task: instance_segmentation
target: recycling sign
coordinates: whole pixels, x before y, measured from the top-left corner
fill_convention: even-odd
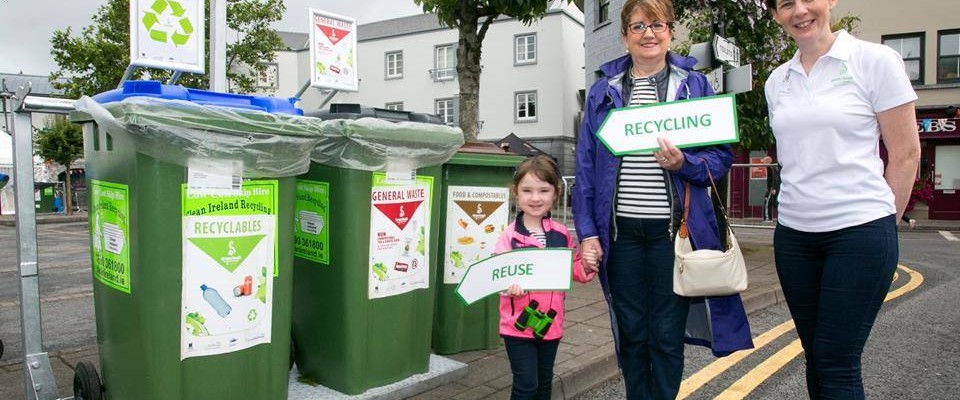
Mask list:
[[[181,46],[186,45],[194,30],[189,17],[185,15],[185,11],[182,5],[178,1],[168,0],[155,0],[149,8],[143,12],[143,16],[141,20],[143,26],[149,33],[149,38],[154,41],[161,43],[171,43],[176,46]]]
[[[133,65],[204,74],[204,47],[205,41],[203,37],[205,16],[204,2],[200,0],[130,0],[131,40],[130,56]]]

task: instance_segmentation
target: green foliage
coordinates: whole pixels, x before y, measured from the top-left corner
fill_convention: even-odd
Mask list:
[[[35,154],[46,160],[53,161],[65,167],[69,167],[72,162],[81,156],[83,151],[83,139],[81,126],[70,122],[63,116],[56,115],[48,118],[44,127],[36,131],[34,136],[35,144]]]
[[[83,95],[91,95],[115,88],[129,63],[129,0],[108,0],[92,18],[93,24],[82,29],[79,35],[74,36],[71,28],[55,31],[51,41],[51,53],[60,69],[50,75],[52,80],[64,77],[70,78],[67,83],[53,82],[54,87],[64,90],[66,97],[77,98]],[[276,51],[283,49],[282,39],[269,26],[279,20],[285,12],[285,6],[282,0],[241,0],[227,4],[227,25],[230,31],[238,32],[236,41],[227,44],[227,77],[232,83],[231,91],[244,93],[254,91],[256,74],[266,68],[261,62],[274,60]],[[208,78],[204,75],[184,74],[178,82],[186,87],[209,88]],[[148,75],[151,79],[166,80],[171,75],[168,71],[146,68],[138,68],[130,79],[140,79]],[[204,39],[209,39],[209,0],[207,6]],[[204,65],[208,65],[209,55],[205,55]],[[210,49],[208,40],[205,48]]]
[[[415,4],[421,6],[424,12],[436,14],[442,24],[452,28],[459,27],[464,16],[472,15],[478,18],[490,17],[495,18],[501,15],[513,17],[525,24],[529,24],[543,17],[550,2],[545,0],[414,0]]]
[[[678,20],[689,28],[689,40],[675,47],[678,52],[685,53],[691,44],[709,40],[715,24],[722,26],[726,38],[733,40],[741,50],[741,65],[752,64],[753,76],[753,90],[737,95],[741,140],[739,146],[746,150],[764,150],[775,142],[768,121],[768,112],[764,92],[764,85],[767,78],[774,69],[789,60],[796,53],[796,45],[781,29],[772,18],[762,1],[756,0],[674,0]],[[833,24],[833,30],[844,29],[853,32],[860,21],[859,17],[846,15]]]

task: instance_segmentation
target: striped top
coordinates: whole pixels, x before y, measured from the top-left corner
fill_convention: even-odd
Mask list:
[[[670,215],[669,201],[664,176],[664,171],[657,162],[654,156],[651,154],[626,155],[622,157],[619,173],[616,201],[616,215],[620,217],[655,219],[668,219]],[[658,102],[655,85],[647,78],[634,78],[629,105],[633,106]]]
[[[544,232],[542,231],[530,231],[531,236],[537,240],[544,246],[546,246],[546,236]]]

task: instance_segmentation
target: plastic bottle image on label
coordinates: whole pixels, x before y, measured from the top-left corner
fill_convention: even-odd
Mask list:
[[[216,289],[211,288],[204,284],[200,287],[202,291],[204,300],[211,305],[220,317],[225,317],[230,314],[232,307],[224,300]]]

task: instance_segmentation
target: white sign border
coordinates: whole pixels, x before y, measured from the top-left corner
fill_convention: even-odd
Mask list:
[[[569,263],[566,263],[566,274],[565,274],[567,285],[565,288],[555,287],[550,288],[540,287],[523,288],[526,290],[540,290],[563,291],[572,289],[572,280],[574,256],[574,249],[565,247],[554,247],[546,248],[532,247],[516,249],[507,252],[496,254],[472,264],[470,266],[458,285],[455,291],[458,298],[467,306],[471,305],[499,292],[499,290],[490,293],[471,302],[467,301],[460,292],[460,288],[474,270],[474,266],[484,263],[492,259],[509,255],[515,255],[518,253],[536,251],[541,252],[545,251],[562,252],[568,253],[569,257]]]
[[[735,94],[717,94],[717,95],[701,97],[689,99],[635,106],[628,106],[611,110],[606,116],[600,126],[596,131],[596,136],[607,149],[615,156],[620,156],[634,154],[644,154],[652,151],[659,150],[659,146],[622,151],[615,151],[601,134],[609,121],[616,113],[634,109],[646,108],[667,105],[676,105],[679,103],[690,103],[700,101],[715,100],[726,98],[730,98],[732,109],[732,118],[734,122],[734,138],[726,140],[704,142],[700,142],[676,145],[677,148],[699,147],[703,146],[719,144],[740,143],[739,120]]]
[[[325,89],[332,89],[344,91],[355,92],[359,91],[359,68],[357,37],[358,33],[358,25],[355,18],[345,16],[309,7],[308,11],[309,55],[309,65],[307,70],[310,74],[310,86]],[[315,79],[316,74],[314,73],[317,60],[316,47],[316,29],[313,24],[314,16],[317,15],[349,22],[352,24],[351,38],[349,40],[354,51],[353,62],[353,73],[352,85],[342,85],[317,82]]]
[[[196,52],[198,64],[192,64],[181,62],[169,62],[139,57],[140,50],[139,43],[141,28],[139,14],[141,3],[145,3],[152,0],[130,0],[129,21],[130,30],[129,35],[130,40],[129,51],[130,65],[151,68],[179,71],[198,74],[205,74],[205,50],[206,38],[203,37],[206,30],[206,17],[205,8],[200,0],[177,0],[181,3],[186,2],[190,2],[194,3],[198,10],[199,16],[199,20],[203,22],[198,26],[195,22],[194,29],[199,38],[197,41]]]

